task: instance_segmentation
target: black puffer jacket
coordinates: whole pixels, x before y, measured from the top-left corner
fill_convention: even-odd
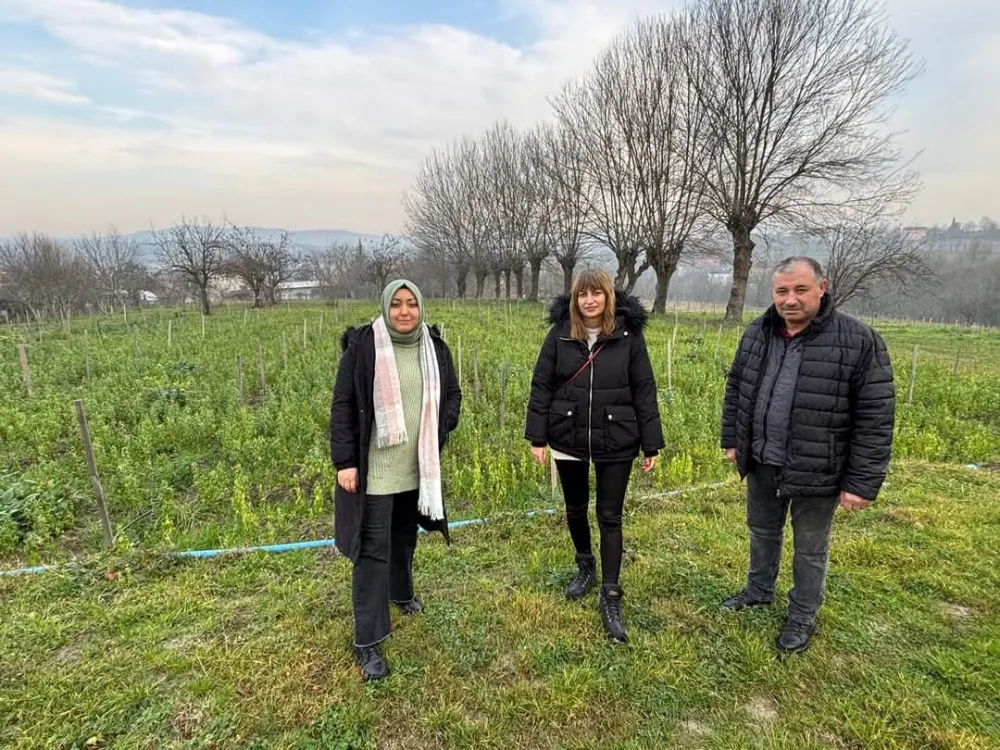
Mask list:
[[[525,436],[535,446],[548,446],[568,455],[597,462],[634,460],[641,450],[648,456],[654,456],[664,447],[657,400],[657,389],[643,335],[648,316],[638,299],[618,290],[616,294],[616,328],[610,337],[599,339],[594,348],[604,345],[592,364],[570,384],[565,385],[586,362],[590,354],[586,342],[571,338],[568,296],[556,298],[550,309],[549,318],[552,325],[544,341],[534,370],[528,407]]]
[[[816,318],[804,332],[802,357],[792,404],[780,491],[791,497],[828,497],[847,491],[869,500],[875,500],[886,474],[893,438],[895,393],[891,363],[883,339],[865,323],[837,311],[827,295]],[[753,412],[767,361],[768,350],[784,323],[773,306],[746,329],[728,377],[722,423],[722,448],[736,448],[739,472],[743,477],[754,467],[751,452]]]
[[[374,334],[371,324],[347,329],[341,339],[342,352],[332,399],[330,425],[330,446],[332,462],[337,470],[358,468],[359,487],[357,493],[347,493],[338,483],[335,493],[335,527],[336,547],[349,559],[356,561],[359,554],[368,474],[368,453],[374,424],[373,391],[375,360]],[[439,421],[439,447],[443,448],[448,436],[458,425],[462,396],[455,372],[451,355],[437,328],[432,326],[430,330],[438,360],[441,382]],[[441,531],[448,540],[447,518],[436,522],[420,516],[419,524],[428,531]]]

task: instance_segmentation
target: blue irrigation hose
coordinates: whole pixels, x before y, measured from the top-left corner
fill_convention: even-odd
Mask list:
[[[197,550],[189,550],[170,552],[169,555],[174,557],[204,559],[225,556],[258,553],[280,553],[298,550],[331,547],[335,545],[335,538],[249,547]],[[47,566],[43,565],[0,572],[0,576],[17,576],[34,574],[56,570],[60,566]],[[725,482],[677,490],[650,496],[654,498],[663,498],[675,496],[690,492],[710,489],[724,486]],[[448,525],[449,530],[486,523],[491,519],[485,517],[451,522]],[[540,515],[553,515],[558,511],[555,507],[524,512],[524,517],[534,517]],[[424,532],[421,527],[418,532]]]

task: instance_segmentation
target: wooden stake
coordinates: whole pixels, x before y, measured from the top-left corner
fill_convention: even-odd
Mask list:
[[[288,354],[287,337],[285,332],[282,332],[282,359],[283,369],[287,371],[288,365]]]
[[[457,348],[458,356],[457,368],[458,370],[458,380],[460,387],[462,383],[462,361],[463,357],[462,350],[463,350],[462,343],[462,339],[459,335],[458,344],[458,350]]]
[[[713,361],[717,360],[722,334],[723,329],[723,325],[721,322],[718,329],[717,336],[713,357]]]
[[[29,397],[33,396],[33,390],[26,348],[23,342],[18,345],[19,356],[21,364],[23,382]]]
[[[262,346],[259,338],[257,341],[257,350],[258,368],[260,392],[263,394],[266,388],[264,360],[262,350]]]
[[[472,358],[473,356],[474,384],[474,394],[476,399],[478,400],[480,396],[480,380],[479,373],[478,350],[474,348]]]
[[[113,545],[113,537],[111,523],[105,502],[104,495],[92,447],[88,424],[85,413],[82,400],[74,400],[75,407],[81,432],[83,447],[94,491],[99,516],[102,524],[104,546],[107,550]]]
[[[238,404],[242,406],[243,402],[243,359],[241,355],[237,355],[237,380]]]
[[[88,330],[84,329],[84,346],[85,368],[85,376],[87,381],[89,382],[91,375],[89,353],[89,339]]]
[[[205,325],[205,317],[204,313],[201,313],[201,329],[202,337],[204,340],[206,332]]]
[[[550,448],[549,452],[550,456],[550,487],[553,498],[556,496],[558,485],[558,472],[556,462]]]
[[[915,345],[913,352],[911,375],[908,398],[908,405],[912,406],[917,375],[918,349],[918,345]]]
[[[167,343],[168,349],[172,347],[172,320],[168,320]]]
[[[672,391],[672,360],[673,342],[668,340],[667,345],[667,372],[668,390]]]

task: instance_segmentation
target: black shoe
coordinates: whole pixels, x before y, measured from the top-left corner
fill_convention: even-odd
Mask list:
[[[621,587],[617,585],[602,585],[599,601],[599,608],[604,628],[608,637],[618,643],[627,643],[628,637],[622,622],[622,603],[623,593]]]
[[[409,616],[420,614],[423,610],[423,606],[421,601],[415,597],[410,600],[403,602],[398,602],[394,601],[393,604],[400,609],[403,614]]]
[[[594,555],[590,554],[578,554],[576,556],[578,571],[575,577],[565,590],[565,595],[569,600],[577,599],[585,595],[596,583],[596,563]]]
[[[814,631],[814,626],[787,619],[783,630],[776,640],[775,644],[778,651],[783,654],[789,655],[802,653],[809,647],[812,635]]]
[[[772,601],[758,599],[749,594],[745,588],[738,593],[720,603],[720,609],[737,612],[747,607],[771,605]]]
[[[362,647],[354,646],[354,659],[361,668],[362,675],[365,682],[383,679],[389,675],[389,670],[376,645]]]

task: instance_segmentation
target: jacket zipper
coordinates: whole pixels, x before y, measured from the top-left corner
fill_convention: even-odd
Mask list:
[[[594,368],[596,363],[596,359],[590,364],[590,375],[588,413],[588,462],[592,464],[592,420]]]

